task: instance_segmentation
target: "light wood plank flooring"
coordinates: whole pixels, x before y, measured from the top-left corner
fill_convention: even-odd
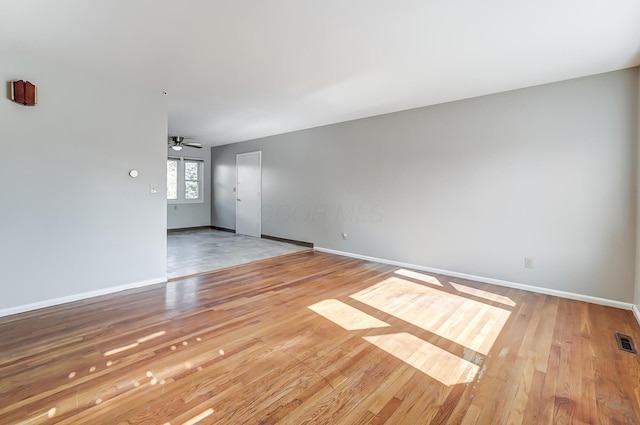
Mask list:
[[[640,341],[640,331],[632,312],[314,252],[300,252],[182,280],[0,319],[0,424],[358,424],[640,424],[640,363],[637,355],[619,351],[613,334],[620,331]]]

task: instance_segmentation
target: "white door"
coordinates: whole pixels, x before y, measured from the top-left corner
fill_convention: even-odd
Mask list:
[[[256,237],[261,237],[261,151],[245,153],[236,155],[236,169],[237,173],[236,190],[236,233]]]

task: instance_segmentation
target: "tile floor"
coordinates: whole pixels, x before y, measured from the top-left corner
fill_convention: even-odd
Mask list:
[[[168,278],[173,278],[205,272],[222,268],[309,249],[301,246],[265,239],[257,238],[211,229],[194,229],[172,232],[168,233],[168,243],[167,274]]]

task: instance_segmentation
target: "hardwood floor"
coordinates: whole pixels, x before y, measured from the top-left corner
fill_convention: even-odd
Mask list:
[[[316,252],[301,252],[182,280],[0,319],[0,424],[358,424],[640,424],[640,357],[617,349],[614,332],[622,332],[640,342],[640,330],[631,312],[607,307],[435,275]]]

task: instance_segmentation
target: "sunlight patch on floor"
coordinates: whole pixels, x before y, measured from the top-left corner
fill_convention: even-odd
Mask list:
[[[436,277],[426,274],[418,272],[405,269],[399,269],[393,272],[399,275],[421,281],[427,283],[433,284],[439,286],[443,286],[441,282]]]
[[[356,330],[387,327],[390,325],[355,308],[338,300],[332,299],[328,299],[319,302],[308,307],[308,308],[338,325],[347,330]]]
[[[400,333],[362,337],[367,341],[397,358],[419,370],[447,386],[472,382],[479,371],[479,366],[448,352],[413,335],[404,332]]]
[[[198,423],[204,419],[210,416],[214,413],[214,409],[210,408],[182,423],[182,425],[194,425]],[[171,422],[167,422],[163,425],[171,425]]]
[[[455,289],[460,292],[477,297],[496,302],[512,307],[514,307],[516,304],[511,298],[497,294],[464,285],[453,282],[449,282],[453,287]]]
[[[444,291],[397,277],[391,277],[366,289],[351,295],[351,298],[387,313],[432,333],[483,354],[487,355],[510,315],[510,311]]]
[[[163,331],[156,332],[137,339],[137,342],[140,343],[146,342],[155,338],[162,336],[166,334],[166,331],[163,330]]]
[[[126,351],[133,348],[137,347],[140,343],[136,342],[125,346],[115,348],[104,352],[103,356],[107,357],[118,353]]]

